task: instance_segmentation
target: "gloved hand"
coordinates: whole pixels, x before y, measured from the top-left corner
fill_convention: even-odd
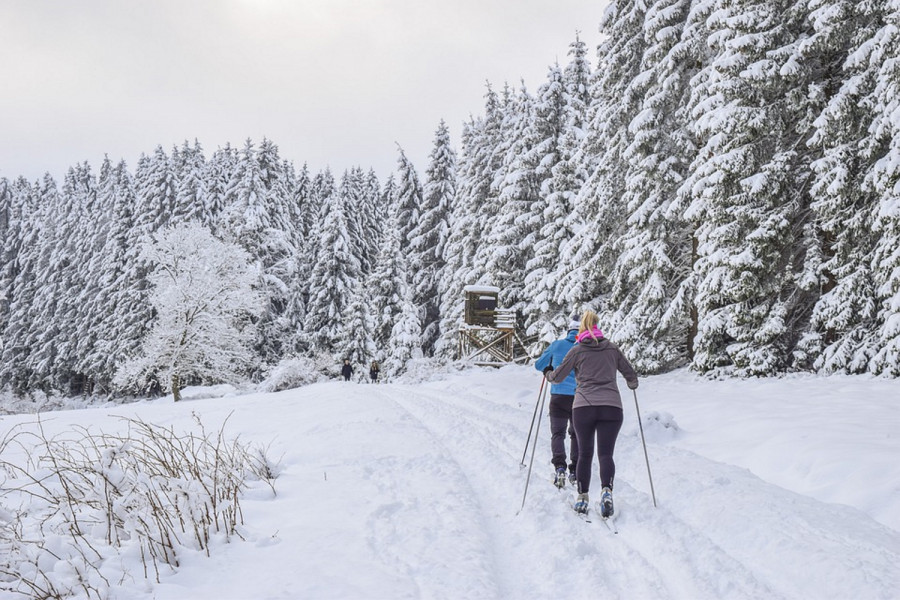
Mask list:
[[[639,384],[637,379],[633,380],[635,381],[627,381],[627,385],[629,389],[633,389],[631,390],[637,389]]]
[[[545,379],[548,375],[548,374],[554,371],[554,366],[550,365],[545,368],[544,367],[543,373],[545,377]]]

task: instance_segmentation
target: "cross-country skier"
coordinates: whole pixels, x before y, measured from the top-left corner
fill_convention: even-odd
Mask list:
[[[552,463],[555,468],[554,482],[557,487],[561,488],[565,486],[566,478],[566,453],[565,442],[567,430],[570,439],[569,470],[568,478],[571,484],[575,485],[578,454],[578,444],[572,420],[572,407],[575,396],[576,381],[574,372],[568,375],[562,382],[552,384],[549,411]],[[561,364],[564,358],[574,345],[580,324],[579,315],[574,314],[565,338],[553,341],[535,363],[535,368],[539,371],[544,371],[548,366]]]
[[[342,375],[345,381],[350,381],[354,370],[350,363],[349,359],[345,359],[341,371]]]
[[[638,378],[632,366],[617,347],[604,337],[598,326],[598,315],[588,309],[582,316],[575,345],[555,370],[551,366],[545,369],[545,375],[551,383],[562,382],[574,370],[577,384],[573,409],[573,420],[579,447],[579,453],[576,472],[578,492],[575,507],[576,512],[586,513],[588,509],[592,457],[595,437],[597,444],[597,453],[602,488],[601,499],[601,517],[610,517],[614,512],[612,496],[615,467],[613,456],[616,439],[623,422],[622,402],[616,381],[616,371],[622,373],[630,389],[638,388]]]

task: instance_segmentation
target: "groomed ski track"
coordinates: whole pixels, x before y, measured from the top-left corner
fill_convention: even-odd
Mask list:
[[[571,511],[571,487],[559,492],[550,482],[548,422],[544,414],[525,508],[519,512],[527,471],[520,463],[537,392],[481,387],[452,379],[419,385],[326,383],[275,394],[242,397],[233,419],[239,422],[241,410],[252,410],[257,421],[271,413],[271,421],[255,432],[244,427],[242,439],[271,440],[270,452],[282,457],[275,499],[257,489],[243,503],[247,543],[258,545],[258,563],[238,563],[225,552],[191,561],[182,568],[203,569],[214,562],[218,587],[281,598],[528,599],[532,598],[729,599],[895,598],[899,588],[900,536],[852,507],[823,503],[765,482],[747,470],[711,460],[662,442],[648,446],[659,507],[653,508],[640,440],[632,411],[626,410],[626,423],[617,446],[616,516],[619,535],[613,535],[597,518],[587,524]],[[178,597],[178,573],[155,588],[154,598]],[[226,415],[235,405],[209,403],[204,413]],[[288,538],[300,559],[278,549]],[[289,408],[296,417],[289,422],[278,418]]]
[[[467,561],[456,566],[458,579],[472,579],[472,596],[505,598],[576,597],[592,589],[615,598],[823,598],[840,596],[839,589],[852,596],[872,587],[872,574],[884,573],[884,597],[889,597],[892,577],[896,581],[896,554],[871,541],[883,538],[887,549],[896,543],[889,531],[849,508],[820,503],[765,483],[744,470],[713,462],[693,454],[664,447],[652,447],[660,507],[653,508],[639,437],[622,436],[617,451],[619,477],[616,488],[619,536],[612,536],[597,519],[587,525],[570,512],[571,490],[559,492],[550,483],[547,419],[542,419],[538,450],[524,509],[518,515],[527,469],[518,467],[527,433],[528,406],[517,409],[490,397],[477,397],[461,390],[448,394],[425,393],[408,386],[399,395],[378,389],[379,400],[395,402],[413,422],[429,449],[429,463],[438,464],[453,497],[466,496],[460,503],[436,500],[435,515],[460,512],[456,519],[470,524],[469,538],[488,544],[476,569]],[[440,515],[429,525],[427,516],[420,525],[438,537],[443,533]],[[442,569],[454,569],[446,554],[439,559]],[[429,589],[422,597],[441,597],[440,589]],[[817,561],[818,567],[808,571],[802,567],[808,561]],[[421,562],[417,553],[408,557],[409,565]],[[823,569],[834,577],[821,579]]]

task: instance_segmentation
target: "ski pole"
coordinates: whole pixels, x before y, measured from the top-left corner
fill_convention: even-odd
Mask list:
[[[524,507],[531,475],[535,453],[538,438],[538,434],[540,426],[544,403],[544,399],[546,398],[546,388],[542,387],[542,393],[540,397],[540,411],[537,417],[537,425],[535,429],[534,440],[533,440],[531,457],[529,465],[525,488],[523,495],[522,505],[517,513],[521,511]]]
[[[654,507],[657,507],[657,505],[650,467],[646,444],[640,414],[636,390],[633,390],[634,397],[637,415],[645,458],[648,472],[648,475]]]
[[[539,405],[541,401],[541,397],[543,394],[546,378],[542,377],[541,387],[537,398],[533,416],[529,430],[528,435],[520,464],[520,468],[524,468],[526,466],[524,461],[531,438],[532,432],[538,412]]]

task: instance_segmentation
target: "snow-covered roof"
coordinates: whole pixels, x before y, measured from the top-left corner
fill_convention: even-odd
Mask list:
[[[464,293],[490,293],[499,294],[501,288],[492,286],[468,285],[464,287]]]

